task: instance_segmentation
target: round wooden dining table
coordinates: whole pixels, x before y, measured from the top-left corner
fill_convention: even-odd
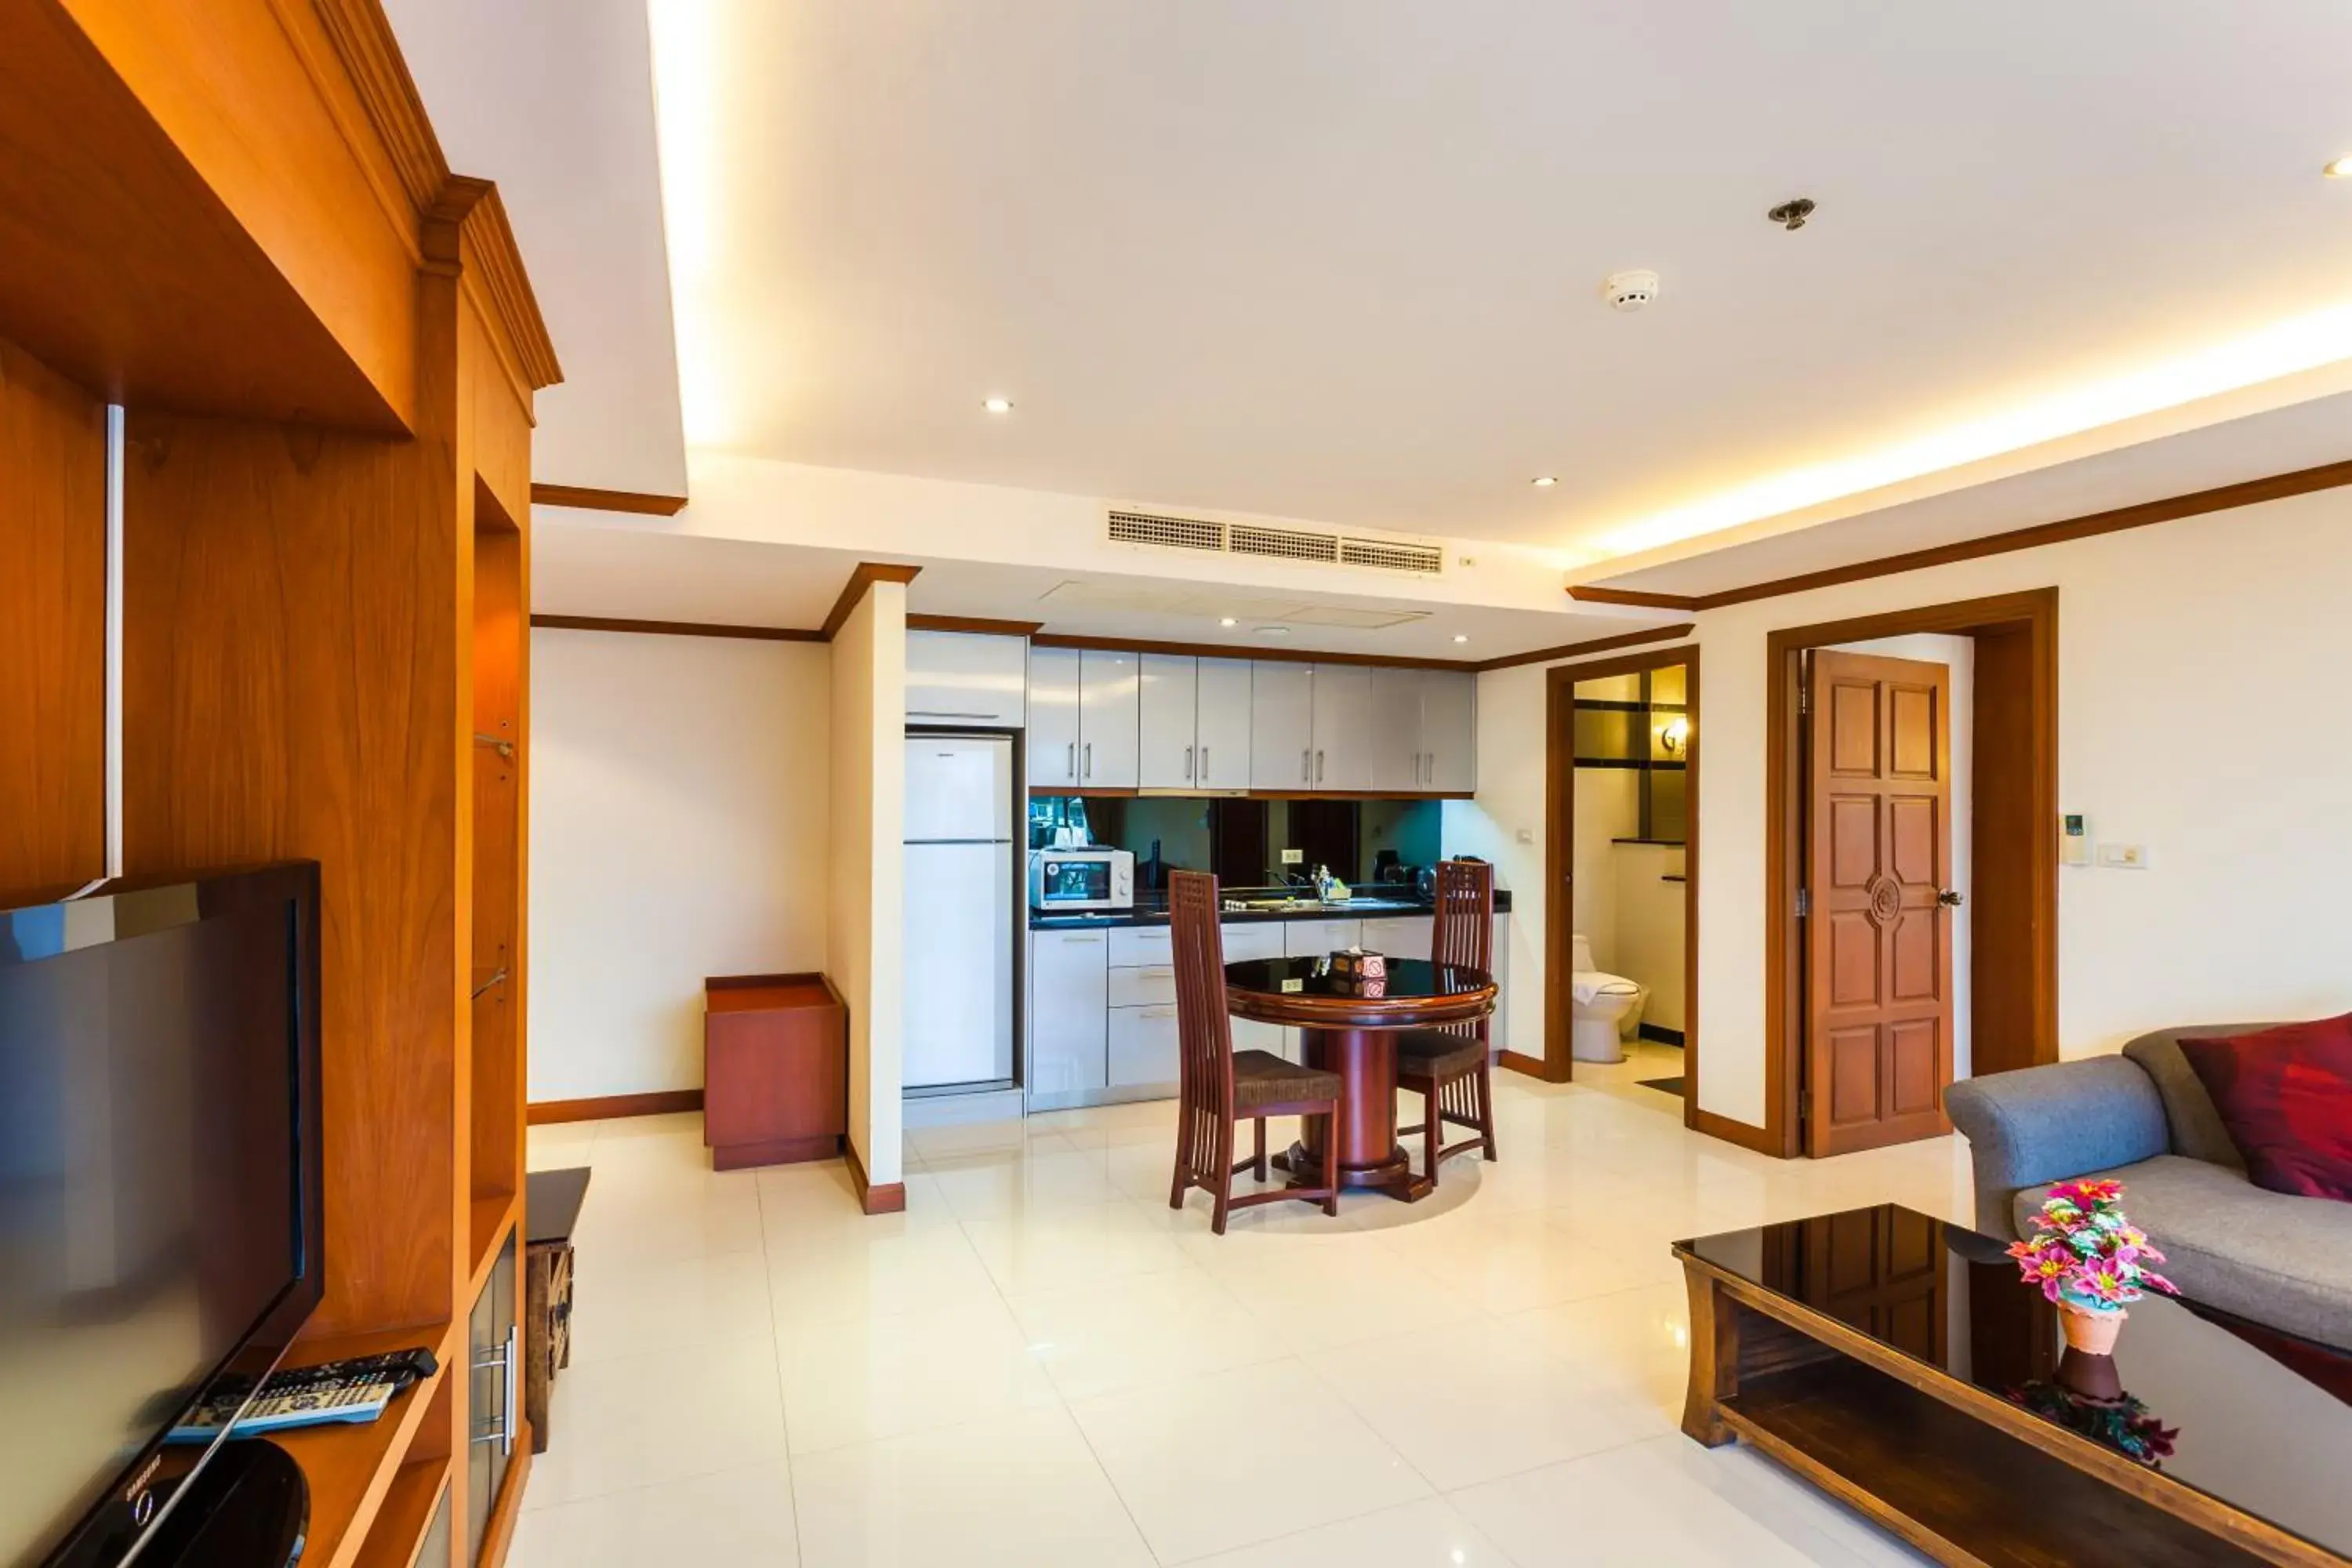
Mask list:
[[[1410,959],[1386,958],[1386,978],[1367,983],[1336,973],[1328,956],[1235,962],[1225,966],[1227,1008],[1234,1016],[1301,1029],[1304,1064],[1338,1074],[1342,1079],[1342,1105],[1335,1122],[1338,1171],[1343,1186],[1380,1190],[1403,1202],[1418,1201],[1434,1187],[1426,1176],[1417,1176],[1397,1139],[1397,1031],[1466,1023],[1492,1014],[1498,990],[1492,976],[1481,971]],[[1276,1163],[1293,1172],[1320,1172],[1323,1118],[1304,1120],[1301,1141]]]

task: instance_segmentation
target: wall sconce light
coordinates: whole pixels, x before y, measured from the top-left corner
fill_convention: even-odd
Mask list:
[[[1669,721],[1662,727],[1658,737],[1659,744],[1669,761],[1681,759],[1689,736],[1689,723],[1686,718],[1677,717]]]

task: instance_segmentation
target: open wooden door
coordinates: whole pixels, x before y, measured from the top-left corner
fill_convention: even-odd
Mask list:
[[[1818,650],[1807,673],[1805,1000],[1805,1152],[1816,1158],[1938,1135],[1951,1130],[1941,1103],[1952,1072],[1956,990],[1952,969],[1952,849],[1948,668],[1941,664]]]

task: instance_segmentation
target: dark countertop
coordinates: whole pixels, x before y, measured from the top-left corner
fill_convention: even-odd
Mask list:
[[[1384,896],[1360,893],[1344,905],[1294,910],[1225,910],[1220,917],[1222,923],[1249,923],[1393,917],[1402,918],[1432,914],[1433,904],[1410,896]],[[1165,926],[1170,922],[1164,894],[1139,894],[1133,910],[1045,914],[1031,910],[1027,926],[1032,930],[1055,930]],[[1494,894],[1496,914],[1510,912],[1511,894],[1498,888]]]

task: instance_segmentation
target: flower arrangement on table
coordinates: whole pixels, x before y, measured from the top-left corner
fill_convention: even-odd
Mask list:
[[[2110,1180],[2080,1180],[2054,1185],[2032,1223],[2037,1234],[2007,1248],[2027,1283],[2039,1287],[2049,1300],[2062,1309],[2069,1344],[2090,1354],[2109,1354],[2128,1306],[2143,1299],[2146,1288],[2178,1295],[2177,1288],[2147,1266],[2167,1261],[2144,1233],[2131,1224],[2119,1206],[2124,1184]]]

